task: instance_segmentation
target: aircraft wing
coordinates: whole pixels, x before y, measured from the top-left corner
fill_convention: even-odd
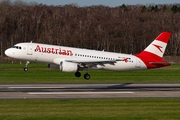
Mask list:
[[[85,59],[87,60],[83,59],[77,59],[75,60],[76,59],[72,60],[74,59],[69,59],[68,61],[68,59],[64,61],[68,62],[81,63],[116,63],[118,61],[123,61],[126,59],[122,58],[121,59],[117,58],[119,59],[115,59],[111,60],[109,59],[105,59],[101,60],[103,59],[97,60],[91,60]]]
[[[122,59],[109,60],[108,58],[108,60],[104,59],[105,60],[99,59],[101,60],[95,60],[81,59],[66,59],[63,61],[69,62],[76,63],[82,66],[91,67],[97,65],[112,64],[112,65],[118,61],[124,61],[124,59],[120,60]],[[59,64],[61,60],[62,61],[63,60],[59,58],[55,59],[54,62],[55,64]]]
[[[117,61],[115,60],[64,60],[67,62],[80,63],[115,63]]]
[[[66,62],[70,62],[77,63],[83,67],[92,67],[98,65],[102,65],[103,66],[105,64],[110,64],[114,65],[115,62],[116,64],[116,60],[65,60]]]

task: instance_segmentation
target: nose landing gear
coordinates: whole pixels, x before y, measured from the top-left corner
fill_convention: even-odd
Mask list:
[[[28,71],[28,66],[30,62],[28,61],[27,60],[26,65],[24,68],[24,71]]]

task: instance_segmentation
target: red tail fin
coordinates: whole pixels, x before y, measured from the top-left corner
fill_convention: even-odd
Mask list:
[[[162,59],[163,56],[168,42],[171,34],[170,32],[162,32],[146,49],[139,54],[135,55],[139,58],[145,63],[148,68],[155,68],[159,67],[168,66],[170,65],[167,61],[163,60]]]

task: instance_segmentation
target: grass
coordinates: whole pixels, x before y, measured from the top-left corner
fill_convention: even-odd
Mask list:
[[[180,64],[173,64],[172,66],[159,69],[147,70],[136,71],[124,72],[113,72],[109,71],[93,70],[88,71],[91,75],[91,79],[89,81],[85,81],[83,77],[79,78],[75,78],[74,73],[67,73],[56,70],[48,69],[46,65],[47,64],[41,64],[33,63],[29,65],[29,69],[28,73],[23,71],[24,64],[2,64],[1,62],[0,67],[0,83],[55,83],[59,82],[64,83],[76,83],[83,82],[88,83],[107,82],[180,82]],[[85,72],[86,71],[82,71],[82,77]]]
[[[129,99],[125,99],[102,99],[68,100],[0,100],[0,119],[9,120],[15,119],[22,120],[45,120],[57,120],[61,119],[70,120],[85,120],[107,120],[118,120],[116,119],[123,120],[180,120],[180,98],[137,98]],[[108,83],[117,82],[180,82],[180,64],[173,64],[172,66],[164,68],[151,70],[124,72],[95,71],[90,71],[91,76],[92,76],[91,80],[87,81],[82,78],[75,78],[73,73],[64,73],[57,70],[53,70],[46,68],[46,64],[38,64],[36,63],[30,64],[28,72],[24,72],[22,69],[24,66],[24,64],[8,64],[0,63],[0,84],[9,83],[64,83],[62,82],[71,83],[95,83],[99,83],[110,82]]]
[[[0,103],[0,119],[4,119],[9,120],[13,119],[28,120],[32,120],[36,119],[41,120],[47,119],[52,120],[50,119],[57,120],[62,119],[85,120],[83,119],[90,120],[102,120],[106,119],[117,120],[117,119],[122,120],[179,120],[180,118],[180,113],[179,115],[180,107],[180,99],[173,98],[171,99],[166,99],[160,98],[162,99],[157,99],[153,98],[155,99],[113,99],[85,100],[71,100],[67,101],[55,100],[1,100]]]

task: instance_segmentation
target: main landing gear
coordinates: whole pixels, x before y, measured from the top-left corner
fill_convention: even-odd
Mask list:
[[[28,66],[30,62],[28,61],[27,60],[26,65],[24,68],[24,71],[28,71]]]
[[[90,74],[86,73],[85,75],[84,73],[84,79],[89,80],[90,78]],[[77,77],[81,77],[81,73],[78,71],[76,72],[75,73],[76,78]]]

